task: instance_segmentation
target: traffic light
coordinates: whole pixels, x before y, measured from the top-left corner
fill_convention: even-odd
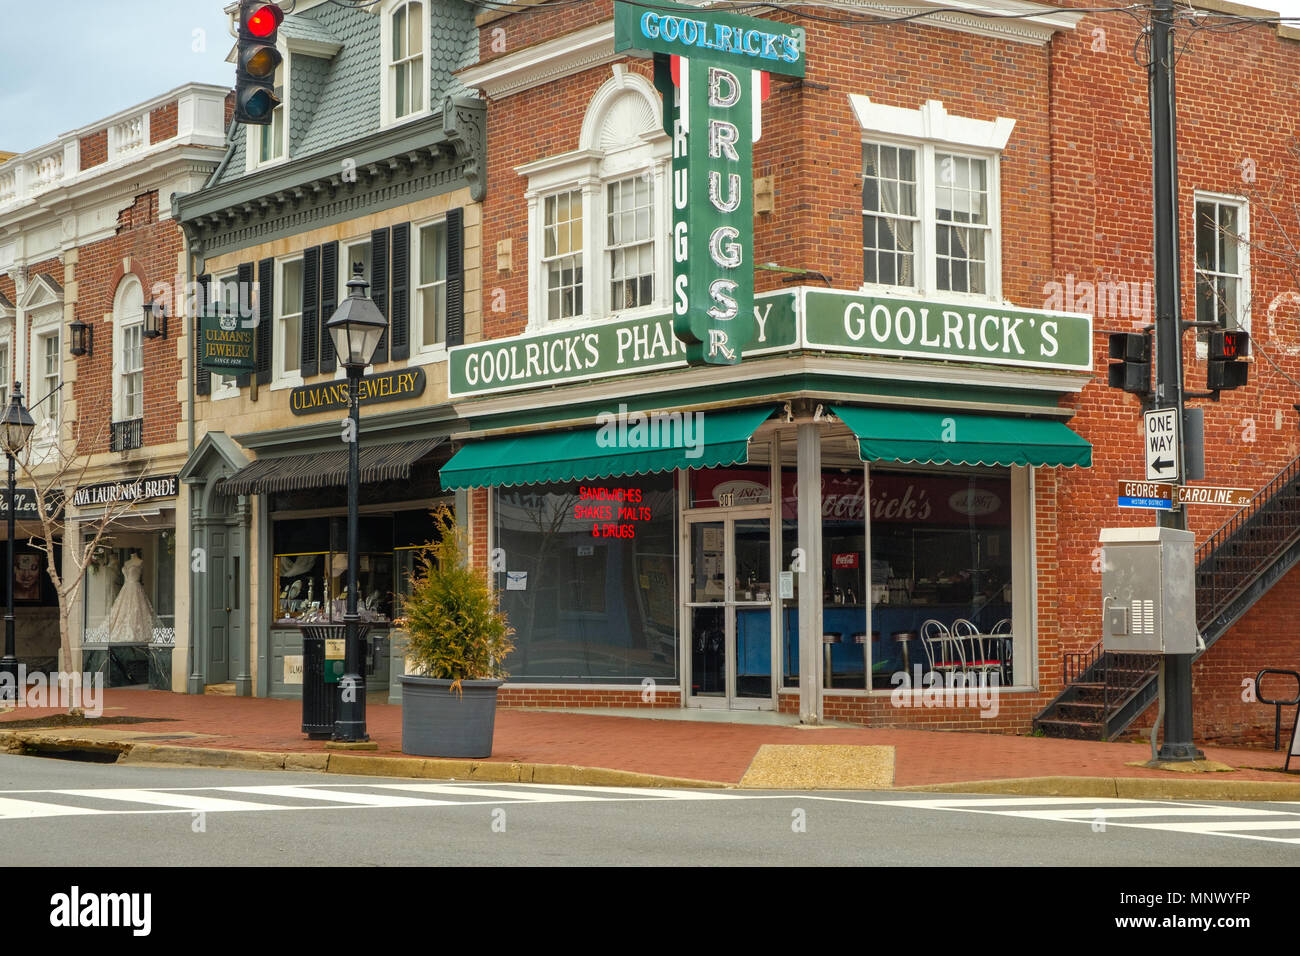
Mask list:
[[[239,31],[237,51],[235,117],[236,122],[252,125],[269,125],[272,121],[272,114],[281,101],[274,88],[276,70],[283,58],[276,48],[278,29],[285,16],[277,4],[260,0],[239,0]]]
[[[1207,374],[1207,388],[1212,391],[1231,389],[1246,385],[1248,377],[1248,365],[1241,360],[1250,354],[1250,334],[1242,330],[1222,331],[1211,331],[1209,344]]]
[[[1108,366],[1108,385],[1131,393],[1142,394],[1150,392],[1150,369],[1151,347],[1150,333],[1121,332],[1109,334],[1109,358],[1116,361]]]

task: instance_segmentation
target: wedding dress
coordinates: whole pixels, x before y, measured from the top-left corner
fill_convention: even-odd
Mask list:
[[[122,568],[124,582],[112,606],[109,616],[109,640],[113,642],[148,643],[152,640],[155,614],[141,581],[143,562],[138,555],[132,555]]]

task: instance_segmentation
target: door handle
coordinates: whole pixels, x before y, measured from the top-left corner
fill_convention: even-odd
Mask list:
[[[226,613],[230,613],[232,609],[229,606],[225,608]]]

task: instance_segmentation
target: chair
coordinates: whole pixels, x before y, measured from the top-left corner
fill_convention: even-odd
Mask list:
[[[947,626],[935,619],[929,619],[922,623],[920,635],[930,671],[950,673],[965,669],[964,657],[959,641],[954,640],[953,636]]]
[[[1013,670],[1012,663],[1013,646],[1012,621],[1009,617],[996,622],[991,632],[997,642],[1001,664],[1001,678],[1004,686],[1010,686],[1012,682]]]
[[[991,635],[983,635],[974,623],[967,619],[958,619],[953,624],[952,633],[959,646],[969,646],[971,653],[966,662],[966,671],[984,675],[1002,669],[1002,659],[991,653],[998,640]]]

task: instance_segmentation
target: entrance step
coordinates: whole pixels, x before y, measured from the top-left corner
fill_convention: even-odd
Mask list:
[[[204,694],[209,695],[234,696],[236,692],[236,686],[234,682],[229,682],[225,683],[204,685]]]

